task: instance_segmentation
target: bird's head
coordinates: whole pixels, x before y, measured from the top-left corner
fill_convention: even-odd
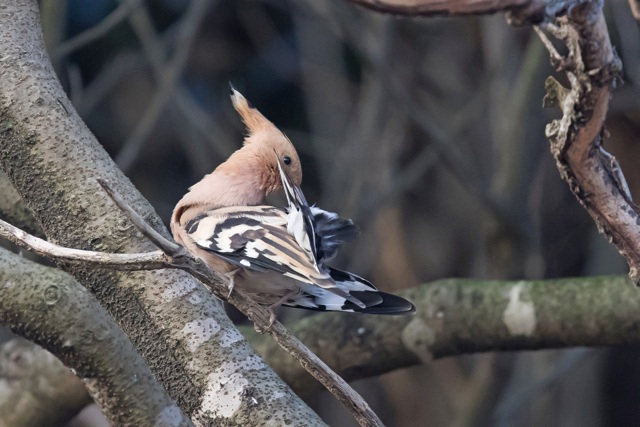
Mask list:
[[[295,186],[300,186],[302,179],[302,170],[299,157],[291,141],[271,122],[267,119],[254,107],[249,103],[243,95],[230,85],[233,106],[243,119],[248,131],[242,150],[244,156],[249,156],[262,170],[254,172],[262,174],[267,195],[282,190],[283,186],[279,170],[278,162],[289,179]]]

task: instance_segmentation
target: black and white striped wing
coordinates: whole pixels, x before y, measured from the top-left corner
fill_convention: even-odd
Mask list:
[[[327,273],[320,271],[316,265],[299,246],[295,238],[287,230],[288,215],[285,210],[269,206],[252,206],[250,207],[233,207],[217,209],[203,213],[187,223],[185,229],[188,234],[199,247],[215,254],[234,265],[251,270],[263,272],[277,272],[285,276],[311,285],[335,287]]]

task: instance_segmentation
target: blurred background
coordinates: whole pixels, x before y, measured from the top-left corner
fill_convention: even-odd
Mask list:
[[[464,18],[400,18],[373,13],[342,0],[198,1],[158,0],[40,0],[46,42],[58,74],[76,108],[101,143],[168,224],[173,206],[190,187],[241,145],[244,129],[227,96],[229,80],[294,142],[304,166],[303,188],[309,201],[353,219],[360,226],[361,234],[334,263],[371,279],[381,290],[392,291],[447,277],[530,279],[626,273],[626,263],[598,232],[559,176],[544,135],[545,126],[559,111],[542,109],[545,77],[553,73],[545,50],[531,28],[510,28],[502,15]],[[640,367],[635,346],[618,348],[485,354],[446,359],[354,384],[388,426],[622,426],[640,418]],[[623,84],[614,92],[607,127],[610,134],[604,147],[620,161],[636,201],[640,194],[640,29],[624,0],[611,0],[605,4],[611,38],[624,64]],[[305,398],[331,426],[356,425],[330,395],[319,392]],[[308,313],[284,309],[285,324]]]

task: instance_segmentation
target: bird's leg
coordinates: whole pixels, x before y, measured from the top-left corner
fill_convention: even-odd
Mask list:
[[[275,311],[278,308],[284,303],[291,299],[293,297],[299,294],[299,290],[292,290],[286,294],[280,299],[275,303],[268,307],[268,312],[270,313],[269,324],[268,329],[270,329],[277,317]]]
[[[228,286],[229,290],[228,294],[227,299],[229,299],[233,291],[235,285],[234,280],[235,282],[235,276],[240,269],[238,268],[229,272],[225,273],[225,275],[229,280]]]

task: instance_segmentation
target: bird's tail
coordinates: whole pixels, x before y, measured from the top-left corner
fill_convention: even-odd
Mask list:
[[[391,315],[409,314],[415,312],[415,307],[410,301],[395,295],[378,291],[370,282],[356,275],[333,268],[327,266],[327,271],[335,282],[338,289],[349,295],[352,299],[356,299],[361,302],[363,307],[340,295],[327,289],[315,286],[304,289],[300,296],[290,303],[284,303],[286,305],[321,311],[341,311]]]
[[[364,309],[348,301],[345,301],[345,308],[350,309],[355,312],[359,312],[373,314],[386,314],[390,315],[411,313],[415,312],[415,307],[410,301],[398,296],[384,292],[379,291],[368,281],[354,274],[330,267],[328,267],[329,274],[336,283],[338,287],[346,291],[351,295],[365,304]]]

